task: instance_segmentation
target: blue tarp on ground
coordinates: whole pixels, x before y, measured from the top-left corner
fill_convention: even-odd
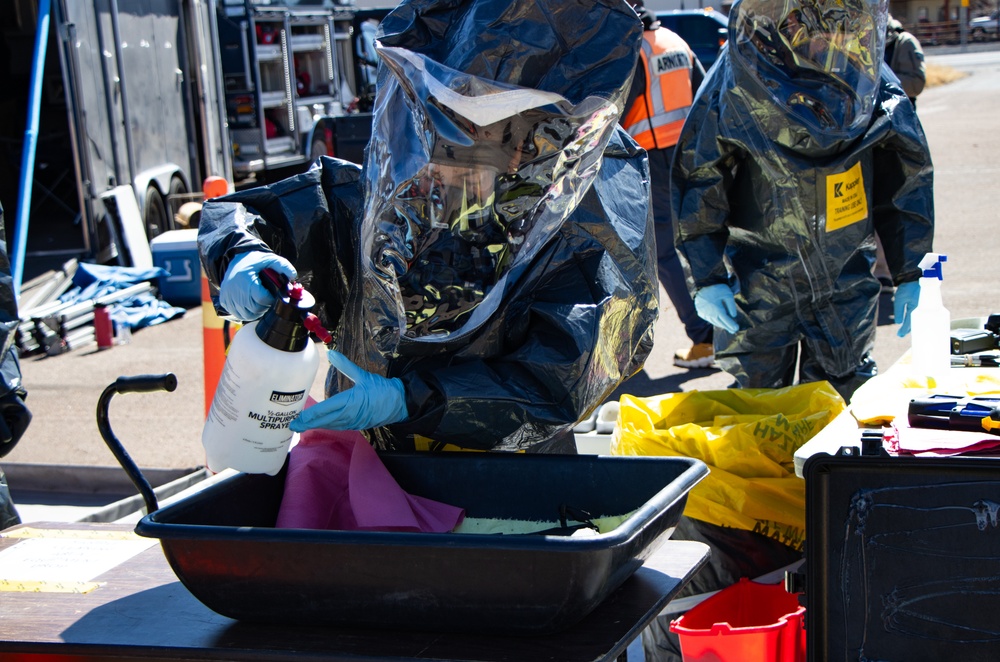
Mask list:
[[[127,288],[145,281],[151,281],[168,274],[160,267],[146,268],[111,266],[87,263],[80,263],[73,277],[73,287],[59,299],[64,302],[81,302],[90,301]],[[185,309],[173,306],[158,298],[151,292],[145,292],[120,300],[108,305],[108,311],[114,323],[134,330],[168,321],[185,313]]]

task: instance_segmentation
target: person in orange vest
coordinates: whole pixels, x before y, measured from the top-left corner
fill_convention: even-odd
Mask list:
[[[670,184],[670,168],[673,152],[696,91],[705,75],[705,71],[687,43],[678,35],[666,28],[639,2],[632,2],[644,26],[642,49],[628,97],[622,127],[648,152],[657,255],[658,276],[692,343],[691,347],[678,349],[674,356],[674,365],[686,368],[709,368],[714,366],[713,326],[698,316],[684,280],[684,274],[675,249]]]

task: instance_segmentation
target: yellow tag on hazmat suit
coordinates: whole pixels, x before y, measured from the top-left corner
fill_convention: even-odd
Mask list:
[[[793,453],[847,407],[843,399],[827,381],[777,389],[736,389],[674,393],[644,398],[623,395],[610,451],[615,455],[680,456],[698,458],[707,464],[711,473],[690,491],[684,515],[704,522],[758,532],[799,551],[805,541],[805,484],[795,473]]]
[[[834,231],[865,219],[868,215],[868,208],[861,167],[862,163],[858,162],[846,172],[828,175],[826,179],[826,232]]]

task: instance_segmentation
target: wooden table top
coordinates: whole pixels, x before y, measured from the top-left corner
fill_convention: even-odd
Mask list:
[[[471,660],[485,662],[572,661],[616,660],[708,558],[709,547],[697,542],[667,541],[632,577],[576,626],[551,635],[484,635],[378,630],[365,631],[320,627],[270,626],[239,622],[215,613],[198,601],[178,580],[165,559],[157,541],[134,536],[131,525],[90,523],[34,523],[6,530],[0,536],[0,555],[24,542],[46,539],[64,550],[82,540],[120,540],[142,550],[87,582],[34,582],[11,579],[0,559],[0,660],[28,660],[44,655],[67,659],[101,659],[114,655],[116,659],[195,660],[291,660],[308,659],[345,660]],[[44,557],[45,545],[36,547]],[[17,551],[36,550],[26,545]]]

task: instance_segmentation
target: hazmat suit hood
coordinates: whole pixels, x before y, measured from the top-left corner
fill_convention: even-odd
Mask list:
[[[768,127],[763,133],[775,136],[778,144],[817,151],[838,149],[864,132],[871,121],[879,85],[887,15],[886,0],[738,0],[730,12],[728,47],[731,51],[733,88],[738,90],[753,120]]]
[[[415,0],[401,4],[383,20],[376,35],[376,49],[380,57],[378,90],[373,111],[373,133],[364,162],[366,204],[360,230],[361,259],[358,272],[366,282],[365,329],[358,337],[375,338],[382,356],[392,356],[402,336],[416,343],[457,343],[491,317],[539,250],[553,237],[590,188],[619,117],[635,62],[635,48],[642,26],[628,4],[613,1],[549,3]],[[630,36],[610,40],[601,33]]]

